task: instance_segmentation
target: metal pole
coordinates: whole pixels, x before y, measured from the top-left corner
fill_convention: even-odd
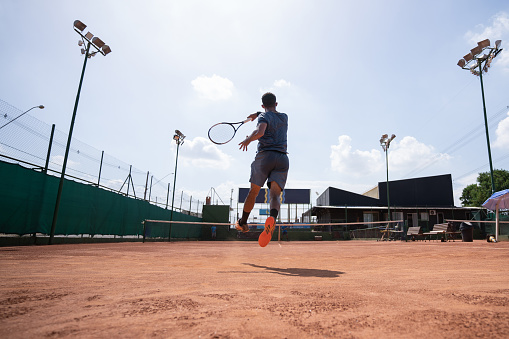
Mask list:
[[[51,151],[54,134],[55,128],[55,124],[52,125],[52,126],[49,143],[48,148],[46,161],[43,173],[47,173]]]
[[[40,105],[42,106],[35,106],[26,111],[19,115],[15,118],[11,120],[5,124],[0,127],[0,129],[3,128],[16,120],[30,111],[35,108],[44,108],[44,106]]]
[[[495,193],[495,188],[494,175],[492,161],[490,145],[487,116],[485,102],[482,74],[481,62],[479,62],[479,72],[481,87],[483,106],[484,117],[485,125],[485,129],[487,144],[489,160],[490,170],[491,182],[492,190],[491,194]]]
[[[72,136],[80,95],[81,90],[85,71],[91,43],[88,41],[81,75],[77,94],[69,131],[65,154],[63,163],[59,185],[57,195],[54,212],[50,233],[50,236],[48,244],[51,245],[53,242],[56,225],[61,197],[64,181],[65,173]]]
[[[146,183],[144,195],[144,200],[146,200],[146,196],[147,192],[148,184],[149,171],[147,171]]]
[[[97,186],[99,187],[100,185],[100,181],[102,169],[103,159],[104,155],[104,151],[102,151],[102,153],[101,158],[99,171],[98,178]]]
[[[389,179],[388,162],[388,146],[387,144],[386,153],[386,160],[387,178],[387,194],[388,212],[388,221],[391,221],[390,208],[389,190]]]
[[[175,194],[176,180],[177,172],[178,154],[179,150],[180,142],[177,142],[176,160],[175,162],[174,181],[173,191],[172,198],[172,204],[170,216],[170,222],[173,221],[173,216],[174,200]],[[170,223],[169,232],[169,240],[171,243],[171,235],[172,227],[172,223]]]
[[[168,187],[167,196],[166,206],[165,209],[169,208],[168,207],[169,197],[170,187],[170,183],[168,183]]]
[[[130,165],[130,168],[127,181],[127,197],[129,197],[129,195],[130,181],[131,177],[132,165]]]
[[[149,193],[149,202],[151,198],[151,191],[153,179],[153,176],[151,176],[150,184]],[[156,198],[156,203],[157,201],[157,196]]]

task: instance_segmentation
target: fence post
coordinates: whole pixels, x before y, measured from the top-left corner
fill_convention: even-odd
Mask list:
[[[149,191],[149,202],[151,198],[151,190],[152,186],[153,176],[151,176]]]
[[[51,151],[54,134],[55,126],[55,124],[52,125],[52,126],[50,138],[48,148],[46,161],[43,173],[47,173],[49,162]]]
[[[192,197],[191,195],[190,200],[189,215],[191,215],[192,203]]]
[[[146,200],[147,187],[148,183],[149,171],[147,171],[146,183],[145,187],[144,196],[144,200]]]
[[[104,152],[103,150],[102,153],[101,158],[99,171],[98,178],[97,186],[99,187],[100,185],[100,181],[102,169],[103,160]]]

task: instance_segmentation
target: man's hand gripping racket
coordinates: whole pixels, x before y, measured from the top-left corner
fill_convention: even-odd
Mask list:
[[[208,135],[209,139],[214,143],[218,145],[226,144],[233,139],[235,135],[238,130],[243,124],[247,122],[252,121],[258,116],[259,112],[249,115],[247,119],[243,121],[234,123],[222,122],[216,124],[209,128]]]

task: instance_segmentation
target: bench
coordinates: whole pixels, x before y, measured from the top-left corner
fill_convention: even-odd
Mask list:
[[[448,228],[448,224],[446,223],[442,223],[440,224],[435,224],[430,232],[423,233],[424,238],[429,237],[430,242],[431,241],[432,235],[436,235],[436,239],[434,240],[438,240],[438,236],[443,234],[442,241],[445,241]]]
[[[423,235],[421,229],[421,227],[417,226],[415,227],[409,227],[407,231],[407,239],[409,239],[409,238],[413,241],[417,240],[416,239],[416,236],[419,237]]]
[[[461,233],[453,230],[453,224],[445,223],[441,223],[439,224],[435,224],[433,227],[432,231],[424,233],[423,234],[426,240],[426,236],[430,236],[429,237],[430,242],[431,240],[432,235],[436,235],[436,240],[438,240],[438,236],[442,234],[442,238],[441,240],[442,242],[447,241],[451,238],[454,242],[454,235],[459,234]]]

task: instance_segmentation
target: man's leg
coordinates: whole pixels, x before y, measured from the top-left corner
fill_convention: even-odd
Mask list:
[[[270,241],[272,237],[275,227],[276,220],[279,212],[280,206],[280,199],[281,189],[279,185],[275,182],[270,182],[270,189],[269,193],[270,199],[270,216],[266,219],[265,224],[264,231],[260,235],[258,240],[260,247],[265,247]]]
[[[282,189],[281,188],[275,181],[272,181],[270,185],[269,196],[270,194],[270,216],[272,216],[276,221],[277,217],[280,210],[280,198]]]
[[[255,184],[251,183],[251,187],[245,200],[243,209],[243,213],[241,218],[237,223],[236,227],[237,229],[243,231],[241,232],[246,232],[250,229],[246,226],[250,213],[254,207],[256,201],[256,197],[257,197],[261,188],[261,187]]]

